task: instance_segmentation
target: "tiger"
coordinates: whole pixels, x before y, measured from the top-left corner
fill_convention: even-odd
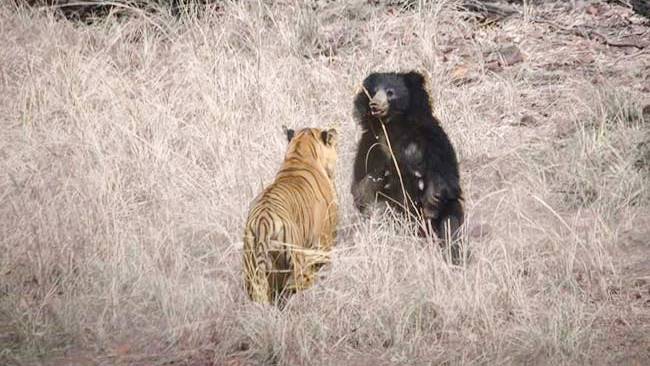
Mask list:
[[[282,305],[290,295],[314,285],[316,272],[324,265],[330,263],[330,253],[335,244],[338,206],[334,178],[337,155],[336,147],[338,134],[336,129],[305,128],[297,131],[283,127],[289,144],[282,164],[273,182],[256,197],[251,204],[244,232],[243,258],[244,280],[247,294],[253,302]]]

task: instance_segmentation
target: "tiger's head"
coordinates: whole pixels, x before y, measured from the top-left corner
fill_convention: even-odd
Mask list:
[[[297,131],[282,126],[287,137],[289,144],[285,158],[286,159],[296,155],[304,159],[312,159],[323,166],[329,178],[333,180],[337,156],[336,145],[337,147],[338,134],[337,130],[333,128],[329,129],[309,128],[304,128]]]

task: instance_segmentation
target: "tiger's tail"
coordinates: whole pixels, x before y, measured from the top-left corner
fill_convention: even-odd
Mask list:
[[[267,304],[273,302],[270,284],[270,274],[272,270],[272,260],[268,251],[270,244],[270,233],[266,232],[261,228],[257,236],[251,229],[246,231],[244,238],[244,264],[245,282],[246,290],[251,300],[260,303],[265,303]]]

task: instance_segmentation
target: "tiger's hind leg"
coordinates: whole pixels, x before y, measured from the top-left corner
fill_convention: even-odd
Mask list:
[[[282,309],[288,299],[295,291],[291,288],[289,283],[292,276],[291,261],[288,250],[285,248],[285,244],[273,241],[273,249],[270,250],[270,257],[272,260],[273,268],[269,276],[270,289],[271,293],[271,298],[275,305]]]
[[[250,299],[253,301],[260,303],[271,303],[271,290],[269,284],[266,261],[264,257],[260,262],[258,255],[255,254],[256,249],[251,246],[245,245],[244,261],[245,283],[246,290]]]
[[[329,227],[326,228],[320,236],[319,241],[319,245],[316,246],[316,250],[312,251],[308,257],[308,262],[312,267],[316,276],[319,278],[323,278],[323,274],[320,273],[321,269],[331,264],[331,253],[335,244],[336,234],[335,228],[337,218],[335,216],[331,218]]]
[[[305,290],[314,285],[314,272],[312,267],[309,262],[310,260],[309,255],[307,255],[304,249],[300,248],[291,249],[292,269],[292,274],[287,283],[287,288],[295,292]]]

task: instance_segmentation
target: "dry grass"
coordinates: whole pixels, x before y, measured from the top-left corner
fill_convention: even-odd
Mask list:
[[[549,9],[525,7],[526,17],[515,17],[493,27],[476,24],[451,1],[440,1],[403,12],[361,1],[312,7],[293,2],[240,2],[209,12],[174,19],[161,13],[109,19],[92,25],[72,24],[47,13],[0,6],[0,361],[11,364],[163,364],[173,362],[196,364],[358,365],[365,364],[552,364],[642,362],[649,353],[647,296],[626,298],[628,279],[621,253],[637,237],[646,256],[649,195],[648,163],[642,161],[650,136],[640,109],[649,96],[635,86],[650,66],[647,53],[627,54],[575,36],[552,34],[529,19]],[[430,79],[436,110],[458,151],[466,197],[471,260],[462,268],[448,266],[438,249],[421,242],[386,214],[361,221],[354,211],[349,190],[354,144],[360,133],[351,118],[352,98],[365,74],[374,70],[409,70],[423,70]],[[241,274],[242,232],[250,200],[273,176],[285,148],[282,124],[295,127],[339,125],[341,136],[337,185],[340,204],[340,236],[331,266],[315,288],[293,297],[283,312],[247,301]],[[495,73],[484,68],[486,54],[505,43],[518,43],[526,61]],[[451,76],[455,65],[471,65],[474,80],[458,87]],[[588,16],[579,10],[554,13],[555,21],[565,23]],[[535,123],[520,123],[528,115]]]

